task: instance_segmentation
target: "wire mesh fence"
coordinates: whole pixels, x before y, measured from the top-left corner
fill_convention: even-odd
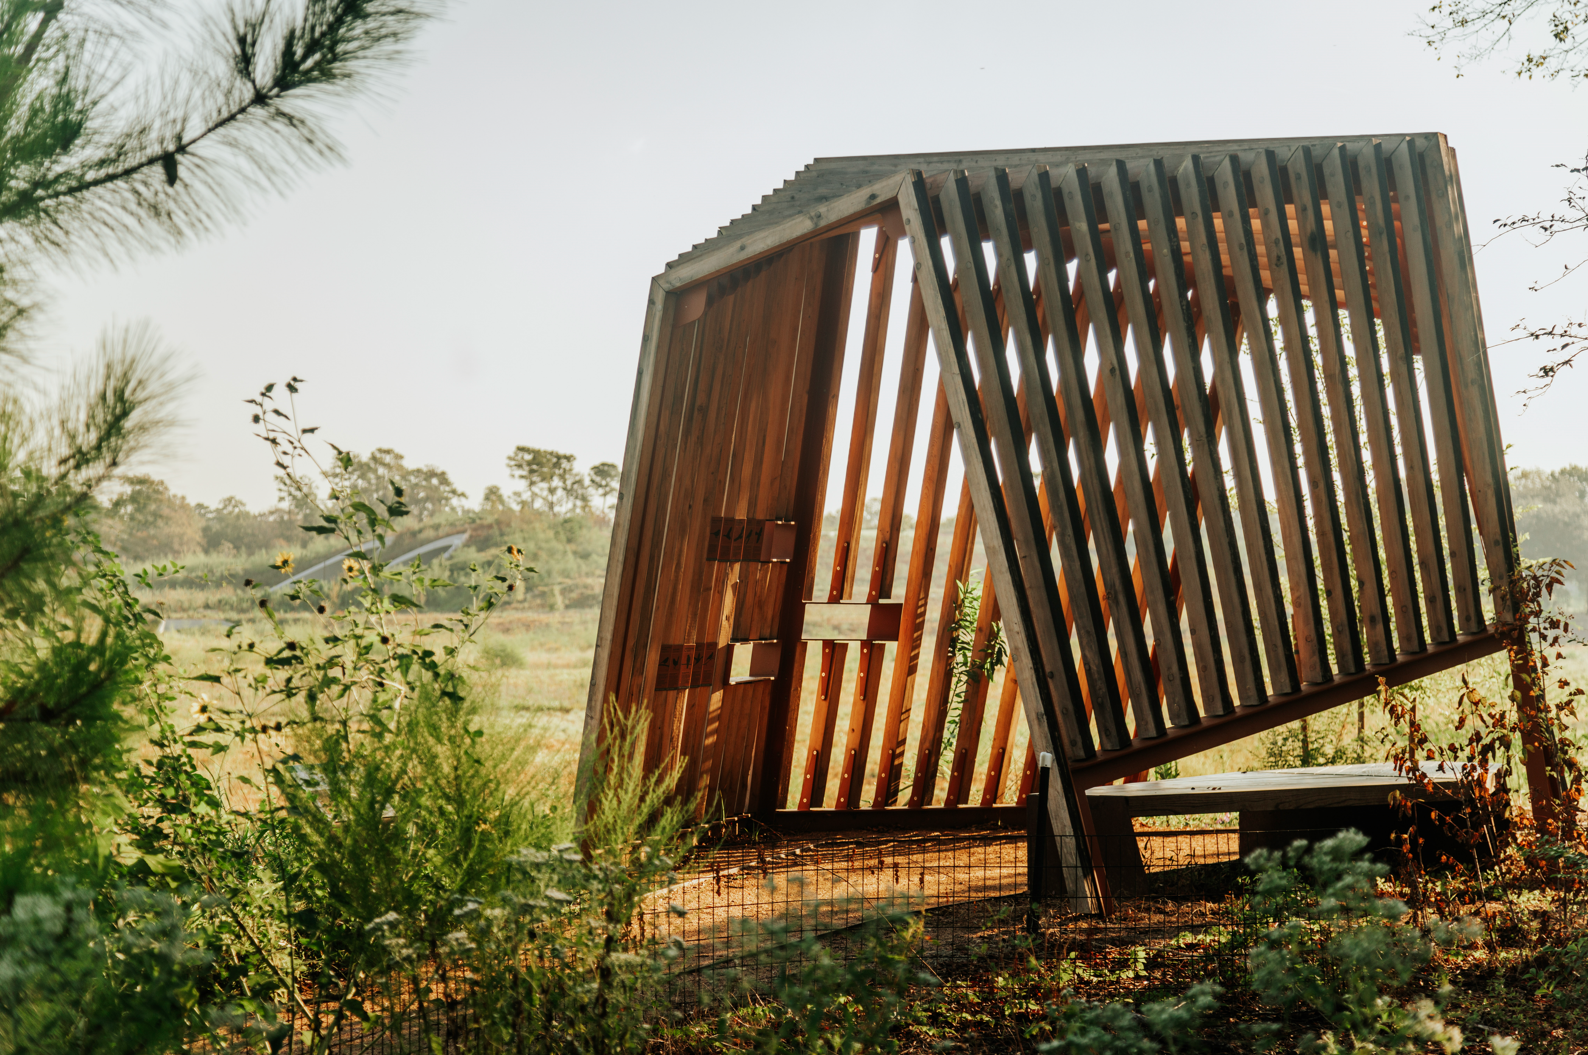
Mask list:
[[[817,937],[829,955],[843,957],[849,937],[867,925],[915,915],[924,925],[918,956],[924,969],[945,981],[1034,957],[1062,959],[1073,968],[1077,981],[1143,977],[1149,966],[1173,977],[1218,971],[1235,953],[1228,936],[1244,924],[1240,916],[1240,833],[1234,829],[1151,829],[1130,838],[1091,840],[1088,849],[1112,879],[1106,915],[1072,911],[1058,868],[1050,871],[1044,890],[1034,888],[1028,834],[1019,830],[948,831],[904,834],[881,832],[819,837],[789,837],[748,825],[697,851],[684,863],[677,883],[651,894],[636,922],[644,935],[680,941],[685,951],[673,973],[673,996],[681,1002],[699,1002],[732,978],[762,980],[768,973],[801,965]]]
[[[1077,911],[1059,868],[1037,869],[1033,849],[1046,848],[1048,864],[1065,856],[1053,840],[1010,829],[788,835],[745,820],[718,830],[680,861],[669,884],[646,895],[630,922],[629,943],[638,949],[675,949],[661,983],[672,1015],[687,1016],[752,988],[765,992],[778,972],[796,972],[818,957],[841,962],[858,955],[880,930],[921,926],[909,953],[922,971],[945,985],[975,988],[998,976],[1008,993],[1010,979],[1029,979],[1040,1002],[1066,991],[1085,998],[1142,1000],[1179,992],[1209,977],[1230,988],[1245,986],[1249,949],[1276,920],[1254,910],[1246,854],[1260,845],[1329,838],[1337,829],[1262,831],[1251,827],[1138,827],[1132,836],[1088,838],[1086,850],[1104,878],[1100,912]],[[439,962],[426,968],[423,999],[401,989],[421,984],[409,979],[365,989],[371,1011],[382,1002],[411,1006],[416,1013],[378,1028],[350,1020],[329,1046],[337,1052],[480,1051],[516,1050],[484,1034],[471,1008],[478,977]],[[1528,903],[1533,916],[1496,918],[1488,926],[1532,927],[1538,939],[1579,929],[1588,895],[1588,863],[1573,858],[1538,870],[1538,882],[1553,893]],[[1407,894],[1403,880],[1391,877],[1383,891]],[[301,1024],[288,1017],[295,1038]]]

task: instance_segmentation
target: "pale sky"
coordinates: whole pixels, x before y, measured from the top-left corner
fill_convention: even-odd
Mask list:
[[[1495,217],[1553,207],[1565,183],[1554,162],[1582,163],[1588,95],[1560,84],[1516,81],[1501,59],[1456,71],[1411,34],[1428,3],[1173,2],[831,3],[546,3],[539,0],[462,0],[419,38],[413,63],[384,103],[360,103],[341,126],[350,163],[312,176],[286,198],[261,201],[250,222],[183,250],[59,279],[39,340],[41,361],[61,367],[112,323],[146,318],[161,330],[196,377],[178,410],[183,426],[154,471],[195,502],[236,494],[256,508],[274,501],[271,466],[241,403],[267,381],[304,376],[304,418],[343,448],[397,447],[411,464],[438,463],[475,500],[487,484],[509,485],[503,458],[518,443],[574,452],[583,466],[621,459],[649,277],[818,156],[1210,139],[1445,131],[1458,152],[1470,221],[1481,238]],[[1491,350],[1510,465],[1554,467],[1587,460],[1588,363],[1524,413],[1517,397],[1537,352],[1512,344]],[[1543,321],[1586,310],[1588,270],[1541,295],[1526,288],[1588,253],[1588,238],[1538,251],[1511,235],[1477,254],[1478,275],[1491,346],[1523,315]]]

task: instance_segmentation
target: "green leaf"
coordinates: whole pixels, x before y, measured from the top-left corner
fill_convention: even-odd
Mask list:
[[[155,874],[175,874],[183,871],[183,866],[180,862],[166,856],[151,854],[142,854],[138,856],[142,863],[146,866]]]
[[[333,534],[337,531],[334,527],[323,525],[299,525],[301,530],[320,535],[328,535]]]

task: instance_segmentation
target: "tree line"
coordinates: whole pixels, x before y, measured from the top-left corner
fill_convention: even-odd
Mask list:
[[[546,517],[606,519],[615,501],[620,470],[616,463],[601,462],[582,472],[573,454],[520,445],[507,456],[506,467],[519,486],[508,493],[495,484],[486,487],[477,505],[469,506],[469,496],[451,480],[449,472],[433,464],[410,466],[401,452],[387,446],[351,456],[349,466],[336,468],[328,485],[373,498],[389,498],[396,482],[410,513],[403,523],[410,528],[475,514],[530,513]],[[298,525],[319,514],[309,497],[288,486],[284,478],[277,477],[278,502],[269,508],[253,510],[237,496],[228,496],[211,506],[174,493],[166,482],[149,474],[122,477],[111,492],[98,498],[95,520],[108,544],[129,561],[145,561],[205,554],[228,557],[301,547],[305,541]]]

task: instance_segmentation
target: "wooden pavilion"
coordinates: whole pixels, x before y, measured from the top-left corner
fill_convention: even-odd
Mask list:
[[[1501,583],[1513,572],[1513,519],[1455,154],[1441,134],[1415,134],[819,159],[652,280],[586,718],[590,734],[615,710],[650,716],[644,766],[683,759],[683,786],[710,812],[815,828],[932,827],[1021,807],[1044,754],[1056,756],[1045,810],[1073,875],[1087,873],[1083,791],[1319,712],[1501,649],[1495,628],[1513,617]],[[971,657],[1001,621],[1014,677],[956,682],[953,626],[960,589],[980,557],[987,569]]]

